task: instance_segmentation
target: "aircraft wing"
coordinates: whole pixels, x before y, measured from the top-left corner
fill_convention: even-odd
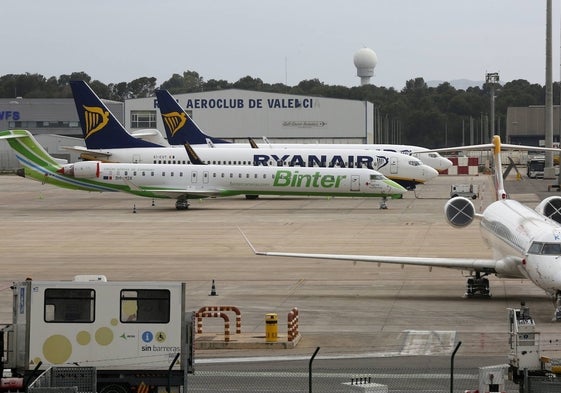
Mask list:
[[[85,147],[81,146],[62,146],[63,149],[72,151],[80,153],[82,155],[86,156],[88,160],[95,160],[104,161],[113,154],[107,152],[103,152],[99,150],[90,150]]]
[[[410,257],[402,256],[386,256],[364,255],[336,254],[293,253],[283,252],[257,251],[243,232],[242,233],[246,241],[256,255],[269,256],[318,259],[337,260],[346,260],[358,262],[386,263],[392,264],[437,267],[464,270],[494,273],[497,261],[492,259],[451,258]]]
[[[202,198],[213,197],[217,197],[222,195],[221,191],[217,189],[195,190],[177,188],[179,189],[165,188],[161,188],[161,189],[149,187],[142,187],[129,180],[125,178],[123,180],[130,189],[131,191],[141,193],[151,193],[160,197],[165,197],[173,199],[176,199],[180,197],[184,197],[188,199]]]

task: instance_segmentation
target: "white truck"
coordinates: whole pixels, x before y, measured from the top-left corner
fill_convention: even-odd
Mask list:
[[[186,383],[187,374],[193,372],[193,313],[185,312],[185,282],[111,282],[101,275],[75,276],[74,281],[35,281],[29,280],[13,283],[13,323],[3,328],[3,338],[0,342],[4,356],[3,369],[10,369],[13,377],[21,377],[26,385],[42,371],[51,366],[80,366],[95,367],[97,378],[97,392],[102,393],[123,393],[133,391],[157,392],[173,386],[178,392]]]

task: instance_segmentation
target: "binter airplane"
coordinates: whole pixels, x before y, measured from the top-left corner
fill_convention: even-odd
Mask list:
[[[413,189],[416,184],[424,183],[438,175],[437,171],[423,164],[416,158],[398,153],[356,149],[342,150],[327,149],[323,150],[310,150],[305,148],[293,149],[253,149],[248,144],[244,148],[234,149],[198,149],[198,155],[204,163],[216,165],[240,165],[297,167],[312,167],[371,168],[409,189]],[[135,138],[128,133],[86,83],[82,81],[71,81],[71,85],[87,148],[79,147],[66,148],[79,151],[83,159],[111,162],[123,162],[161,164],[190,164],[191,162],[182,144],[174,146],[162,147],[146,141]],[[181,122],[176,125],[181,128]]]
[[[0,139],[7,139],[23,168],[18,171],[18,175],[61,187],[73,189],[102,192],[107,191],[118,191],[151,198],[176,198],[176,209],[181,210],[188,209],[190,198],[222,197],[237,195],[277,195],[400,198],[406,190],[398,184],[386,178],[378,172],[364,168],[289,168],[219,165],[105,163],[98,161],[87,161],[70,164],[62,164],[47,153],[27,130],[8,130],[0,132]]]
[[[188,143],[197,148],[201,145],[209,147],[247,147],[246,143],[230,143],[226,140],[209,136],[203,132],[167,90],[157,90],[156,95],[163,120],[168,141],[172,145],[181,145]],[[255,144],[255,147],[267,149],[271,148],[276,149],[282,148],[293,149],[313,149],[360,150],[370,150],[399,153],[419,158],[424,163],[440,172],[452,167],[452,162],[435,151],[430,151],[426,148],[412,145],[380,144],[303,144],[271,143],[264,137],[264,144]],[[198,152],[202,151],[199,147]]]
[[[529,279],[537,286],[542,289],[555,301],[555,320],[561,321],[561,234],[561,196],[552,196],[545,199],[534,210],[508,197],[504,187],[501,162],[501,148],[516,150],[535,150],[535,147],[512,145],[501,145],[500,138],[495,136],[491,145],[468,146],[454,150],[478,150],[493,147],[496,194],[496,201],[491,204],[481,214],[477,214],[473,204],[468,198],[458,197],[450,199],[444,206],[446,221],[454,228],[461,228],[470,225],[474,219],[479,219],[482,238],[493,251],[494,259],[437,258],[392,256],[320,254],[276,252],[262,252],[256,250],[245,236],[247,242],[257,255],[356,261],[449,268],[467,271],[471,273],[467,281],[466,297],[477,295],[489,296],[489,283],[487,276],[491,274],[504,278]],[[559,150],[540,148],[544,150]]]

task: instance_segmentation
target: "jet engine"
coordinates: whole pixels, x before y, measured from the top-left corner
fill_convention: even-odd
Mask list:
[[[557,196],[553,196],[545,199],[534,209],[541,214],[561,224],[561,197]]]
[[[475,208],[471,200],[464,197],[456,197],[451,199],[445,204],[444,208],[445,216],[447,221],[452,227],[459,228],[465,227],[471,224],[474,218],[475,214]]]
[[[86,161],[84,162],[76,162],[78,163],[64,165],[58,172],[63,174],[67,176],[78,178],[95,178],[99,177],[100,171],[100,161]]]

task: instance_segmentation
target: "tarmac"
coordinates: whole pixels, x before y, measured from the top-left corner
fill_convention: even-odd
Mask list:
[[[379,200],[364,198],[261,197],[255,201],[239,197],[216,199],[192,200],[188,211],[176,211],[173,200],[153,200],[120,193],[104,194],[65,190],[14,176],[0,176],[1,261],[0,288],[0,323],[10,323],[12,310],[11,283],[29,277],[35,280],[70,280],[77,274],[104,274],[110,280],[182,281],[187,283],[187,308],[193,312],[205,306],[236,306],[241,312],[241,334],[231,327],[229,344],[224,346],[224,321],[220,318],[204,318],[203,333],[197,335],[197,360],[237,356],[277,356],[311,354],[319,346],[323,356],[449,356],[458,342],[462,342],[460,356],[499,359],[509,354],[507,308],[526,302],[542,334],[543,349],[559,357],[561,324],[552,322],[553,305],[544,292],[528,281],[490,278],[492,298],[463,298],[467,277],[459,271],[450,269],[255,256],[244,239],[240,229],[259,251],[274,251],[441,257],[492,258],[492,252],[482,241],[477,223],[465,229],[453,229],[444,221],[443,208],[449,197],[451,184],[471,183],[480,185],[480,198],[473,201],[479,213],[494,200],[491,176],[440,176],[399,200],[389,200],[387,210],[379,210]],[[512,176],[506,185],[511,197],[534,207],[544,195],[560,195],[547,190],[552,180],[517,180]],[[278,314],[278,344],[265,343],[265,317],[269,312]],[[287,345],[287,315],[295,307],[299,309],[298,341]]]

